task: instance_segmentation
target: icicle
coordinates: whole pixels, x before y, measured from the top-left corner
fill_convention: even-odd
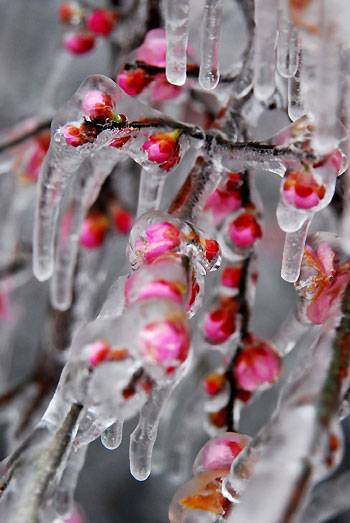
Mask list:
[[[142,481],[146,480],[150,474],[151,468],[152,451],[157,435],[158,426],[162,412],[175,385],[169,382],[164,384],[159,384],[152,392],[141,409],[138,425],[131,435],[130,440],[130,469],[131,473],[137,480]]]
[[[188,38],[188,26],[189,8],[190,0],[165,0],[165,22],[167,43],[166,74],[167,80],[174,85],[183,85],[186,80],[186,53]]]
[[[277,44],[277,68],[282,77],[287,78],[291,78],[296,74],[298,67],[298,35],[297,30],[290,20],[283,6],[280,12],[278,31],[279,29]]]
[[[104,446],[108,449],[113,450],[119,447],[121,443],[122,439],[123,425],[124,421],[121,419],[117,419],[116,422],[109,426],[104,432],[101,436],[101,441]]]
[[[248,50],[248,54],[247,58],[244,62],[243,67],[240,73],[235,80],[233,86],[233,94],[235,98],[240,99],[247,95],[253,88],[254,74],[253,66],[254,56],[253,47]]]
[[[47,279],[52,275],[54,268],[54,246],[56,225],[58,217],[59,207],[69,177],[79,166],[82,161],[82,156],[74,161],[67,152],[66,161],[62,163],[62,159],[56,151],[55,152],[49,151],[44,161],[39,175],[38,188],[39,196],[37,202],[33,239],[33,270],[35,275],[39,281],[43,281]]]
[[[294,76],[288,78],[288,114],[292,121],[295,121],[302,117],[305,113],[302,96],[301,89],[301,79],[302,57],[302,52],[300,49],[298,63],[298,67],[296,72]]]
[[[273,338],[271,338],[270,343],[280,356],[284,356],[290,352],[300,340],[308,331],[310,328],[310,324],[303,323],[299,320],[297,309],[293,309],[289,314]]]
[[[276,0],[256,0],[255,5],[255,18],[256,26],[255,33],[254,50],[255,54],[254,59],[254,93],[257,99],[263,101],[268,100],[273,94],[275,87],[275,43],[277,27],[277,18],[278,12]]]
[[[97,197],[104,182],[114,166],[117,160],[113,151],[107,151],[111,154],[106,159],[106,154],[97,153],[93,158],[93,162],[89,159],[84,162],[79,170],[76,174],[76,178],[73,183],[72,194],[73,201],[68,211],[69,215],[67,220],[68,224],[62,223],[60,234],[56,251],[55,264],[55,270],[51,285],[51,301],[53,306],[59,310],[65,310],[70,307],[72,299],[72,283],[79,247],[78,240],[84,218],[89,208]]]
[[[220,75],[218,61],[218,55],[219,37],[222,13],[223,0],[206,0],[203,27],[201,49],[201,62],[199,76],[199,84],[205,89],[210,90],[215,88],[218,84]]]
[[[79,474],[84,464],[86,454],[88,446],[77,448],[73,447],[71,450],[64,470],[59,484],[55,492],[55,497],[54,502],[57,513],[62,516],[68,516],[72,513],[74,506],[73,504],[75,488],[77,483]]]
[[[302,226],[296,232],[287,232],[286,234],[284,246],[281,273],[281,277],[288,282],[296,282],[300,273],[300,267],[303,254],[307,232],[310,225],[310,220],[306,219]]]
[[[319,46],[318,66],[315,90],[315,97],[313,101],[313,114],[316,128],[313,138],[313,146],[319,154],[325,154],[329,153],[337,146],[336,133],[337,114],[339,101],[339,66],[340,62],[339,57],[339,47],[331,28],[327,27],[327,34],[324,35]]]
[[[139,192],[137,213],[136,214],[136,218],[147,212],[153,210],[158,210],[160,206],[164,185],[166,178],[166,173],[159,173],[159,169],[157,166],[153,172],[149,169],[141,169]]]

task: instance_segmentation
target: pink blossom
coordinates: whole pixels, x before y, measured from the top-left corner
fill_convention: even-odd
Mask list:
[[[116,230],[117,231],[122,234],[127,234],[131,229],[133,222],[133,217],[131,213],[126,209],[117,206],[112,209],[112,216],[113,224]],[[127,137],[128,139],[131,137]]]
[[[89,346],[89,354],[88,359],[91,366],[95,367],[107,359],[111,356],[112,352],[110,345],[104,340],[98,340]]]
[[[50,135],[49,130],[37,136],[29,150],[30,150],[29,158],[24,173],[21,173],[20,178],[24,181],[28,181],[36,183],[37,181],[40,169],[50,144]]]
[[[79,127],[77,127],[73,125],[66,125],[63,129],[63,134],[66,140],[66,143],[71,146],[76,147],[82,145],[87,141],[86,137]]]
[[[150,225],[145,231],[143,239],[136,241],[136,247],[147,261],[152,261],[161,255],[178,247],[180,243],[180,231],[176,226],[168,222],[161,222]]]
[[[89,117],[92,120],[96,120],[103,121],[113,116],[112,109],[112,100],[110,96],[97,90],[91,90],[86,93],[83,99],[82,104],[82,109],[85,115]]]
[[[317,206],[324,197],[325,193],[325,186],[322,184],[318,184],[310,171],[305,170],[303,171],[293,171],[288,173],[282,187],[282,193],[287,202],[299,209],[310,209]]]
[[[350,278],[349,263],[340,264],[336,254],[327,242],[321,242],[318,247],[317,254],[309,244],[306,245],[303,258],[300,279],[296,286],[299,293],[311,302],[306,309],[307,318],[314,324],[323,324],[329,315],[329,310],[333,305],[341,296]]]
[[[224,374],[217,373],[213,373],[211,374],[210,374],[205,378],[203,383],[205,390],[208,395],[213,396],[219,393],[223,388],[226,382],[226,378]]]
[[[218,189],[210,194],[206,202],[204,210],[211,210],[213,214],[213,221],[215,226],[219,225],[229,214],[237,210],[241,207],[241,202],[240,191],[238,190],[230,194],[225,192],[220,189]]]
[[[118,85],[130,96],[135,96],[143,91],[144,88],[152,81],[152,77],[151,77],[141,68],[137,68],[135,69],[123,70],[118,74],[117,81]]]
[[[87,19],[87,25],[90,30],[97,35],[106,36],[111,33],[114,27],[118,17],[113,12],[106,9],[97,9],[92,12]]]
[[[211,344],[221,344],[230,338],[236,329],[236,317],[237,307],[232,306],[230,307],[221,307],[211,311],[207,312],[204,322],[204,332]]]
[[[65,48],[69,51],[74,54],[84,54],[90,51],[94,47],[95,43],[95,39],[94,34],[86,31],[82,31],[77,33],[72,33],[68,35],[64,39],[63,44]]]
[[[99,247],[103,243],[109,224],[109,218],[98,210],[94,210],[89,212],[86,218],[84,219],[81,231],[79,240],[81,245],[86,248],[90,249]]]
[[[164,280],[158,280],[151,283],[144,287],[141,292],[138,299],[143,299],[156,297],[169,299],[177,303],[182,303],[183,294],[181,292],[181,288],[173,282],[168,282]]]
[[[189,351],[190,341],[189,333],[182,321],[174,321],[166,320],[164,321],[156,321],[145,326],[140,335],[140,341],[144,358],[151,362],[159,363],[166,367],[167,374],[173,372],[187,357]]]
[[[247,391],[252,391],[256,389],[264,383],[272,383],[276,380],[280,373],[280,364],[278,355],[265,343],[255,343],[257,344],[248,345],[241,350],[235,360],[234,367],[234,376],[238,386]]]
[[[233,461],[244,448],[244,444],[239,436],[234,437],[229,438],[222,438],[211,441],[203,448],[203,465],[206,471],[223,470],[229,471]]]
[[[169,160],[176,152],[177,148],[177,140],[180,133],[179,129],[171,133],[160,132],[152,134],[144,144],[142,148],[148,155],[148,160],[159,164],[163,164]]]
[[[166,76],[164,73],[160,73],[154,76],[154,80],[151,85],[151,101],[154,103],[172,99],[178,97],[182,92],[182,88],[169,83],[166,78]]]
[[[262,235],[261,227],[251,212],[244,212],[229,225],[229,235],[232,241],[239,247],[248,247],[253,245],[257,239],[261,239]]]
[[[162,68],[166,66],[166,38],[164,29],[153,29],[147,33],[144,43],[136,50],[137,59],[151,65]]]
[[[222,273],[221,282],[223,286],[234,289],[238,289],[239,287],[240,282],[242,274],[242,268],[239,264],[238,266],[226,266]]]

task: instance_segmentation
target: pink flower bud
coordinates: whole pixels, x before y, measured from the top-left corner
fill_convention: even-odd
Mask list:
[[[143,90],[152,80],[142,68],[135,68],[137,69],[123,70],[118,74],[117,81],[118,85],[130,96],[135,96],[142,92]]]
[[[230,224],[228,232],[231,239],[238,247],[249,247],[253,245],[257,239],[262,238],[262,233],[261,228],[259,224],[251,212],[244,212]]]
[[[288,173],[283,184],[282,193],[286,201],[295,207],[301,209],[310,209],[317,206],[324,197],[325,193],[325,185],[317,183],[312,174],[312,172],[304,170],[305,171],[292,171]]]
[[[66,140],[66,144],[76,147],[80,146],[84,144],[88,141],[86,135],[82,132],[80,128],[73,125],[66,125],[63,130],[63,134]]]
[[[205,205],[204,210],[211,210],[212,212],[214,225],[218,225],[231,213],[237,210],[241,207],[241,191],[239,185],[242,182],[239,173],[230,173],[229,178],[225,185],[217,189],[209,195]]]
[[[230,307],[222,307],[208,312],[205,317],[204,324],[204,331],[208,341],[212,344],[220,344],[228,340],[236,330],[236,317],[237,307],[232,306]]]
[[[107,216],[97,210],[91,210],[88,214],[84,220],[82,227],[79,241],[82,246],[90,249],[99,247],[103,243],[109,224],[109,220]]]
[[[279,355],[268,345],[262,342],[249,345],[248,345],[240,351],[235,360],[234,367],[234,376],[238,387],[248,391],[256,390],[259,386],[265,383],[274,383],[280,374],[280,366]]]
[[[83,99],[82,104],[82,109],[85,115],[92,120],[104,121],[108,118],[113,117],[112,108],[112,100],[110,96],[97,90],[91,90],[86,93]]]
[[[86,31],[82,31],[78,33],[72,33],[68,35],[64,39],[63,44],[65,48],[69,51],[74,54],[83,54],[88,52],[94,47],[95,43],[95,38],[93,34]]]
[[[142,238],[136,242],[136,247],[148,262],[153,260],[169,251],[171,251],[180,245],[180,231],[176,226],[168,222],[161,222],[150,225],[145,231],[143,240]]]
[[[211,396],[218,394],[223,388],[227,380],[223,374],[213,373],[212,373],[205,378],[203,383],[206,393]]]
[[[154,81],[151,86],[151,102],[155,103],[172,99],[178,97],[182,92],[182,88],[169,83],[166,78],[166,76],[164,73],[160,73],[154,76]]]
[[[104,340],[98,340],[89,346],[89,364],[93,367],[97,366],[104,361],[110,358],[112,351],[110,345]]]
[[[245,445],[242,439],[238,434],[236,438],[233,434],[231,438],[220,438],[209,442],[203,449],[203,453],[202,457],[203,463],[203,467],[206,471],[223,470],[229,471],[232,463],[234,460],[243,449]]]
[[[180,130],[176,130],[172,133],[161,132],[150,135],[149,139],[145,142],[142,148],[148,155],[148,160],[160,164],[167,162],[174,154],[177,148],[177,140],[180,133]]]
[[[136,51],[136,55],[138,60],[145,62],[150,65],[158,67],[166,67],[166,38],[164,29],[153,29],[147,33],[145,41]]]
[[[241,277],[242,273],[242,268],[239,264],[239,266],[227,266],[223,271],[221,279],[221,282],[223,286],[233,289],[238,289],[239,287]]]
[[[127,234],[131,229],[133,222],[133,217],[131,213],[127,210],[117,206],[112,209],[112,222],[117,232],[123,234]],[[129,139],[131,137],[125,137]]]
[[[182,302],[184,290],[181,285],[176,283],[163,280],[158,280],[150,283],[144,287],[141,291],[139,295],[138,300],[157,297],[169,299],[177,303],[181,304]]]
[[[174,321],[166,320],[164,321],[158,321],[148,324],[142,331],[140,335],[140,340],[143,357],[149,362],[162,364],[166,369],[166,373],[173,373],[179,365],[185,361],[188,355],[190,344],[190,338],[189,333],[182,321]]]
[[[98,35],[105,36],[111,33],[113,29],[118,18],[117,14],[105,9],[96,9],[87,19],[87,27],[94,33]]]

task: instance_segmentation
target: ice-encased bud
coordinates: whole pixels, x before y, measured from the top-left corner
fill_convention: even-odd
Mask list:
[[[226,432],[209,440],[199,452],[194,462],[193,469],[193,474],[196,475],[205,472],[209,472],[217,470],[225,470],[229,471],[233,461],[245,446],[251,439],[249,436],[238,433]]]
[[[134,302],[150,298],[166,298],[180,304],[185,302],[187,291],[187,272],[181,260],[172,255],[168,257],[158,258],[151,264],[144,264],[136,271],[131,274],[126,281],[124,289],[125,298],[127,306],[131,306]]]
[[[128,249],[127,253],[129,261],[133,268],[137,268],[142,263],[153,263],[158,257],[170,254],[176,254],[193,258],[201,265],[204,271],[212,270],[218,267],[220,259],[220,249],[218,243],[212,238],[190,224],[161,211],[152,211],[141,216],[135,223],[130,233]]]
[[[322,324],[328,316],[330,309],[336,305],[342,294],[350,277],[350,263],[347,255],[342,251],[341,242],[341,238],[335,234],[322,232],[309,235],[306,242],[303,258],[301,264],[300,276],[298,280],[295,284],[296,291],[299,297],[298,312],[299,316],[302,321],[309,322],[316,324]]]
[[[198,521],[202,521],[201,514],[202,513],[203,521],[212,521],[211,516],[215,515],[223,518],[230,504],[230,500],[225,497],[222,492],[222,482],[228,473],[232,464],[238,455],[251,439],[250,437],[242,434],[226,432],[219,436],[215,437],[208,441],[200,451],[195,460],[193,470],[195,477],[177,490],[171,502],[169,509],[169,518],[171,523],[180,523],[187,521],[186,513],[189,517],[188,521],[192,521],[192,515],[198,515]]]
[[[259,220],[259,215],[253,207],[240,209],[235,213],[226,219],[220,232],[221,240],[220,245],[222,246],[223,254],[227,259],[235,262],[246,257],[248,255],[253,252],[258,242],[262,237],[262,229]]]

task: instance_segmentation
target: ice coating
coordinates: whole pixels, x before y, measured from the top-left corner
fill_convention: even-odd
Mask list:
[[[230,502],[224,497],[221,491],[221,486],[223,478],[238,455],[250,440],[249,436],[230,432],[226,432],[217,437],[213,438],[208,441],[200,451],[195,460],[193,470],[194,478],[188,482],[177,490],[171,502],[169,509],[169,520],[173,523],[179,523],[186,520],[186,514],[191,521],[194,514],[198,514],[198,521],[214,521],[217,519],[211,519],[212,514],[220,517],[225,516]]]
[[[210,90],[213,89],[218,85],[220,75],[219,71],[218,56],[219,35],[221,22],[223,0],[206,0],[205,6],[201,48],[201,62],[199,76],[199,82],[202,88]]]
[[[151,176],[147,186],[155,187],[158,176],[151,171],[164,175],[175,167],[188,143],[181,147],[178,140],[179,130],[174,130],[168,133],[146,131],[149,140],[143,138],[144,133],[140,132],[137,137],[131,134],[129,129],[123,130],[127,118],[116,111],[123,109],[130,119],[142,120],[143,116],[154,117],[155,122],[160,119],[160,113],[148,109],[139,102],[133,103],[114,82],[102,76],[94,76],[85,81],[71,100],[64,105],[53,122],[51,147],[41,169],[39,184],[39,195],[34,232],[34,272],[39,279],[47,279],[54,272],[54,262],[53,257],[59,207],[68,182],[73,185],[72,217],[68,234],[58,242],[59,247],[56,254],[56,270],[52,293],[53,303],[60,309],[68,309],[71,299],[71,282],[77,254],[77,238],[85,215],[89,207],[95,200],[104,181],[124,153],[130,155],[142,164]],[[77,136],[66,123],[68,119],[76,118],[75,129],[82,128],[82,137],[76,143]],[[113,125],[121,125],[123,129],[114,131]],[[95,128],[95,122],[100,122],[104,126]],[[167,153],[161,152],[164,142]],[[67,264],[68,270],[63,273],[63,269]]]
[[[242,434],[226,432],[214,438],[210,439],[200,451],[194,462],[193,469],[194,476],[195,475],[216,470],[229,470],[233,461],[249,441],[250,437]]]
[[[228,492],[240,487],[245,489],[238,505],[228,514],[227,521],[234,521],[238,519],[243,522],[252,521],[259,514],[259,518],[265,522],[278,519],[290,505],[296,493],[306,493],[324,471],[322,460],[322,448],[342,397],[342,381],[345,377],[341,372],[349,363],[349,351],[337,371],[333,365],[341,350],[346,322],[344,315],[349,307],[349,287],[347,287],[342,302],[339,301],[324,325],[316,345],[314,358],[308,360],[305,368],[294,371],[282,391],[279,407],[275,420],[266,425],[233,464],[228,482]],[[270,505],[264,514],[260,513],[262,500],[277,489],[278,483],[280,496],[276,502]],[[281,474],[271,474],[271,467],[280,466]],[[294,513],[301,508],[300,501],[292,506]],[[242,478],[252,474],[249,483],[244,485]],[[306,456],[314,458],[305,465]],[[285,468],[287,464],[294,462],[293,466],[288,467],[288,474]],[[309,370],[311,364],[314,370],[311,377]],[[298,399],[308,397],[307,403]],[[253,459],[258,460],[252,469]],[[259,451],[265,446],[263,456]],[[255,497],[258,488],[260,497]],[[296,436],[299,444],[294,445]],[[296,427],[304,427],[299,432]],[[331,384],[336,384],[334,389]]]
[[[184,474],[190,457],[190,434],[200,423],[204,404],[206,430],[212,435],[238,424],[242,403],[254,398],[253,393],[279,377],[278,357],[290,351],[309,326],[313,335],[317,325],[325,324],[323,334],[337,327],[340,302],[349,279],[349,266],[340,241],[324,234],[304,241],[314,212],[322,211],[331,202],[338,175],[344,170],[344,136],[339,135],[335,118],[338,113],[344,121],[348,71],[342,69],[349,56],[345,47],[350,33],[346,25],[349,10],[345,0],[325,3],[321,14],[317,1],[286,1],[280,5],[276,63],[273,46],[277,4],[269,20],[270,6],[256,4],[257,30],[253,47],[254,28],[247,23],[248,45],[242,56],[222,81],[222,92],[202,93],[192,84],[181,89],[166,82],[164,73],[155,74],[151,83],[146,66],[165,67],[165,30],[153,29],[135,55],[146,63],[120,72],[119,82],[132,97],[142,92],[154,102],[163,102],[181,92],[185,110],[175,104],[168,110],[184,120],[194,107],[205,123],[205,132],[166,118],[123,96],[116,103],[112,91],[91,82],[76,104],[77,114],[72,107],[52,136],[59,146],[52,145],[48,161],[58,177],[46,177],[48,197],[43,215],[52,231],[46,235],[55,243],[55,268],[51,286],[52,302],[58,310],[70,306],[73,284],[75,297],[68,330],[74,331],[92,315],[103,277],[104,247],[112,232],[104,214],[91,230],[89,210],[103,182],[119,161],[128,156],[142,166],[138,216],[146,215],[132,232],[129,253],[134,272],[120,279],[112,290],[86,340],[74,346],[74,354],[66,368],[60,391],[63,404],[44,419],[55,431],[72,401],[85,403],[74,445],[81,449],[99,434],[107,448],[115,448],[120,441],[122,420],[141,411],[139,424],[131,443],[132,469],[141,480],[149,475],[151,454],[159,420],[168,393],[188,361],[189,334],[187,320],[200,306],[203,296],[204,273],[219,264],[219,240],[223,248],[225,264],[220,276],[207,287],[207,307],[202,323],[201,353],[216,346],[223,365],[204,380],[205,399],[189,394],[187,400],[193,404],[179,424],[178,437],[170,453],[175,466],[168,476],[174,480]],[[283,176],[277,218],[286,235],[282,272],[284,278],[294,283],[300,300],[256,365],[245,365],[247,346],[261,343],[251,335],[249,321],[257,275],[254,265],[259,235],[252,227],[232,225],[241,214],[251,214],[260,226],[261,208],[249,206],[254,187],[243,175],[234,188],[227,186],[226,160],[232,170],[258,166]],[[311,427],[309,410],[294,412],[311,399],[303,366],[288,390],[301,392],[282,405],[290,419],[278,418],[271,439],[278,446],[266,453],[271,462],[262,466],[259,487],[251,497],[253,505],[265,487],[270,493],[260,505],[259,514],[245,516],[247,521],[264,515],[266,500],[285,488],[278,500],[284,510],[275,507],[278,521],[290,506],[280,500],[288,489],[291,501],[299,491],[290,488],[292,483],[300,485],[300,477],[309,483],[309,468],[298,467],[299,460],[316,466],[309,484],[332,471],[342,447],[337,425],[331,419],[340,401],[328,402],[326,393],[319,403],[318,417],[328,430],[309,446],[314,450],[322,438],[324,451],[314,454],[301,442],[295,454],[277,448],[284,438],[299,444],[313,429],[295,437],[295,427]],[[178,521],[210,521],[226,517],[236,496],[223,479],[209,475],[191,483],[192,490],[183,493],[185,512]],[[1,185],[1,216],[6,215],[5,253],[1,253],[1,279],[12,268],[7,264],[22,246],[19,240],[20,206],[28,207],[31,196],[17,187],[4,190],[5,183]],[[159,208],[165,175],[176,167],[194,137],[200,148],[197,172],[187,179],[187,191],[179,192],[176,211],[153,215]],[[298,120],[269,143],[254,143],[254,128],[262,112],[275,108],[285,110],[286,101],[277,75],[277,89],[272,96],[275,66],[288,80],[288,109],[292,120]],[[64,22],[83,26],[88,21],[96,35],[111,32],[107,17],[89,16],[90,2],[86,14],[81,7]],[[57,499],[57,508],[63,513],[71,501],[75,463],[71,452]],[[340,186],[333,208],[316,217],[335,229],[341,199],[345,207],[343,218],[346,237],[347,197]],[[12,288],[0,287],[0,321],[6,324],[12,313]],[[51,215],[58,206],[61,193],[71,191],[56,239]],[[34,153],[20,182],[36,179],[38,159]],[[128,46],[115,32],[110,41],[112,58],[118,45],[126,55]],[[310,351],[302,355],[310,369],[320,353],[309,342]],[[223,448],[208,463],[227,465],[230,457]],[[259,436],[247,454],[254,457],[268,444]],[[255,5],[249,1],[235,3],[248,19]],[[74,32],[77,53],[89,50],[89,38],[85,45]],[[207,39],[207,58],[214,57],[217,40]],[[210,120],[226,110],[225,125],[217,121],[212,129]],[[215,70],[215,61],[202,61],[201,71]],[[140,2],[133,28],[142,26],[138,18],[146,3]],[[243,479],[235,469],[237,493]],[[2,157],[1,175],[11,162]],[[187,73],[194,77],[199,68],[188,66]],[[40,506],[44,520],[53,515]],[[20,473],[13,476],[22,491]],[[206,6],[220,7],[220,2],[211,1]],[[75,265],[80,238],[79,267]],[[279,470],[286,468],[288,473],[280,479]],[[255,93],[260,101],[251,92],[254,72]],[[346,342],[340,357],[346,357]],[[66,345],[62,361],[69,355]],[[209,31],[209,17],[203,17]],[[80,457],[76,462],[76,473],[80,466]],[[127,41],[128,30],[121,33]]]

